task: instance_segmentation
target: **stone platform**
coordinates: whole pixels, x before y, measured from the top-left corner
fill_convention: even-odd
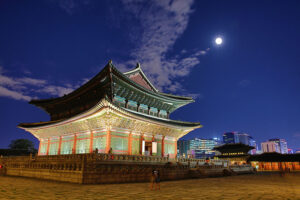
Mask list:
[[[205,160],[197,159],[169,159],[165,157],[145,156],[115,155],[103,154],[76,154],[72,155],[38,156],[33,157],[31,156],[5,157],[0,158],[0,165],[4,166],[0,170],[0,174],[5,175],[27,177],[50,180],[83,184],[116,183],[141,182],[145,182],[149,181],[151,174],[154,169],[159,170],[162,181],[215,176],[222,176],[232,174],[232,170],[229,168],[228,161],[220,160],[210,160],[209,164]]]

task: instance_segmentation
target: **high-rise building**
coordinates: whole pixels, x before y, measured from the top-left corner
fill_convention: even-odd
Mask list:
[[[238,139],[240,144],[241,143],[247,145],[249,145],[249,141],[250,137],[249,139],[250,136],[248,134],[244,133],[237,133]]]
[[[255,149],[250,150],[250,154],[252,154],[252,155],[256,154],[258,149],[257,146],[256,142],[250,135],[249,137],[249,146],[251,146],[255,148]]]
[[[283,154],[287,154],[288,152],[287,143],[285,139],[281,139],[276,138],[272,139],[269,139],[269,141],[277,143],[279,148],[279,152]]]
[[[228,144],[233,143],[231,144],[235,143],[239,143],[239,138],[237,132],[226,132],[228,133],[224,133],[223,136],[223,143]]]
[[[179,140],[177,144],[179,152],[179,155],[185,157],[202,158],[213,157],[215,154],[216,153],[214,149],[213,151],[213,148],[220,144],[220,139],[216,138],[211,139],[207,139],[193,138],[195,139],[187,140]]]
[[[261,150],[263,153],[268,152],[275,152],[280,153],[278,144],[272,141],[268,141],[266,142],[262,142],[261,145]]]
[[[288,149],[288,154],[293,154],[293,149]]]
[[[251,150],[250,153],[252,154],[256,154],[257,147],[256,142],[249,134],[240,132],[228,132],[223,134],[223,141],[225,144],[240,143],[254,147],[256,149]]]
[[[177,144],[178,154],[180,156],[184,157],[188,157],[188,152],[190,148],[190,140],[178,140]]]

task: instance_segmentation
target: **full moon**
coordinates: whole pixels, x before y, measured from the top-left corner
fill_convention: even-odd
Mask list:
[[[222,38],[218,37],[218,39],[217,37],[215,41],[216,43],[218,45],[222,44],[223,40],[222,42]]]

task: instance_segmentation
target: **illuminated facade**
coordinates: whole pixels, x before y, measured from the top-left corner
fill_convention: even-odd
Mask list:
[[[265,153],[258,155],[251,156],[248,160],[251,164],[254,167],[259,171],[300,171],[300,154],[281,154],[274,152],[270,153]]]
[[[261,148],[262,152],[275,152],[280,153],[280,149],[278,143],[272,141],[268,141],[266,142],[262,142],[261,144]]]
[[[212,149],[217,146],[220,145],[220,140],[217,138],[210,139],[206,139],[194,138],[195,139],[187,140],[179,140],[177,143],[178,148],[180,156],[186,157],[199,158],[206,158],[215,156],[216,151]]]
[[[276,138],[274,139],[269,139],[269,141],[274,142],[278,144],[279,152],[283,154],[287,154],[288,153],[288,149],[286,140],[284,139],[280,139]]]
[[[51,120],[46,122],[32,123],[20,123],[19,127],[33,134],[40,141],[38,155],[45,155],[75,154],[90,153],[97,151],[100,153],[108,153],[110,149],[116,154],[164,156],[175,157],[177,153],[177,140],[184,135],[197,128],[201,127],[200,123],[183,122],[169,119],[170,113],[187,104],[194,102],[192,98],[172,95],[160,92],[155,88],[147,78],[138,64],[135,69],[125,73],[122,73],[116,69],[110,61],[96,76],[79,88],[67,95],[57,98],[41,100],[32,100],[30,103],[45,110],[50,115]]]

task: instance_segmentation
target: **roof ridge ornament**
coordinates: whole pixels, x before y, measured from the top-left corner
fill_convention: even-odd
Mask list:
[[[141,63],[137,62],[136,68],[140,68],[140,64]]]
[[[112,64],[112,60],[110,59],[108,62],[108,64],[112,65],[110,64]]]

